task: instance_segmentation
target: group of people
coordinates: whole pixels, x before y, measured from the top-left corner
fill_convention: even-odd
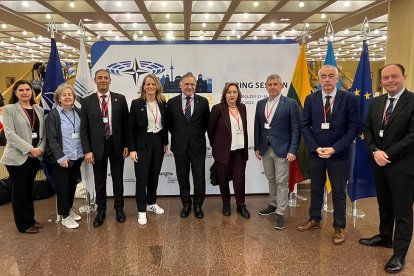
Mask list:
[[[18,230],[23,233],[38,233],[42,226],[35,218],[32,196],[33,181],[44,154],[52,166],[57,196],[57,207],[63,226],[77,229],[80,216],[71,210],[80,167],[83,161],[93,165],[96,192],[97,214],[93,222],[93,227],[101,227],[106,217],[106,190],[107,164],[109,160],[112,179],[116,220],[120,223],[125,221],[123,193],[123,177],[124,161],[128,156],[133,160],[136,179],[136,199],[139,225],[147,225],[147,211],[162,215],[165,211],[156,203],[158,180],[164,155],[168,150],[168,131],[171,135],[171,150],[174,156],[182,206],[180,218],[188,217],[192,209],[196,218],[204,218],[203,205],[206,187],[205,165],[206,149],[206,132],[210,141],[222,202],[222,215],[231,216],[229,180],[233,182],[237,213],[245,219],[251,218],[245,202],[245,172],[248,155],[247,113],[238,84],[233,82],[225,83],[220,102],[210,109],[207,99],[195,94],[196,80],[191,73],[184,74],[180,81],[181,94],[172,98],[166,103],[159,78],[149,73],[142,82],[139,98],[132,101],[129,112],[125,96],[110,90],[111,78],[108,70],[100,69],[95,72],[96,92],[83,99],[81,111],[75,106],[76,94],[71,86],[64,84],[58,87],[54,97],[57,106],[45,117],[42,108],[35,104],[31,83],[24,80],[15,83],[10,104],[4,107],[4,120],[7,143],[1,162],[5,164],[13,183],[12,202],[14,218]],[[302,133],[310,153],[311,202],[309,210],[309,220],[297,227],[300,232],[321,228],[321,214],[325,182],[328,176],[331,183],[334,211],[332,243],[340,245],[345,242],[346,214],[346,185],[348,178],[349,147],[358,134],[360,117],[358,98],[354,95],[337,89],[338,71],[335,66],[325,65],[318,72],[320,90],[307,96],[301,116],[297,103],[281,94],[283,83],[279,75],[274,74],[267,76],[266,85],[268,97],[257,102],[254,123],[254,147],[256,159],[262,160],[265,175],[268,180],[270,200],[269,205],[257,213],[264,216],[275,214],[275,229],[282,230],[285,226],[284,214],[288,203],[289,163],[296,159]],[[381,82],[387,93],[373,100],[365,123],[364,138],[372,157],[380,215],[379,235],[359,241],[362,245],[392,247],[395,253],[385,267],[386,272],[400,272],[403,268],[413,229],[414,172],[409,168],[414,161],[414,95],[404,88],[405,70],[401,64],[388,64],[381,71]],[[193,176],[194,193],[190,193],[190,168]]]

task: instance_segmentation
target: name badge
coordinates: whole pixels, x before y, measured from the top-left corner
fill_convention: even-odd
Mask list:
[[[34,139],[38,138],[38,134],[35,132],[31,134],[32,139]]]
[[[379,133],[379,137],[381,137],[381,139],[384,135],[384,130],[380,130]]]
[[[75,139],[80,139],[80,133],[72,133],[72,138]]]
[[[330,126],[330,123],[322,123],[321,125],[321,129],[324,130],[329,130]]]
[[[265,123],[264,126],[265,129],[271,129],[270,125],[267,123]]]
[[[236,134],[243,134],[243,130],[241,129],[237,129],[236,132]]]
[[[105,117],[103,119],[103,123],[108,123],[109,122],[109,118]]]

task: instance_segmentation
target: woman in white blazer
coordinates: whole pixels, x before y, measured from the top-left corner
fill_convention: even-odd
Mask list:
[[[34,208],[32,194],[34,181],[45,147],[44,116],[44,110],[35,103],[32,85],[27,80],[18,80],[13,87],[13,92],[9,104],[3,107],[4,130],[7,142],[1,162],[5,165],[9,173],[12,184],[12,204],[15,223],[19,232],[24,233],[33,234],[38,233],[43,226],[35,220]]]

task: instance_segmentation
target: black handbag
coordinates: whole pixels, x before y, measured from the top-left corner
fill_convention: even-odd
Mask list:
[[[210,182],[213,186],[217,186],[219,184],[218,181],[218,177],[216,167],[214,162],[210,168]]]

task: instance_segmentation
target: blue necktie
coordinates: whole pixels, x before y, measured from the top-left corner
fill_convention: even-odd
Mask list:
[[[188,122],[191,120],[191,96],[187,96],[186,99],[185,112],[185,116]]]
[[[389,104],[386,110],[385,116],[384,125],[388,124],[390,118],[393,110],[393,103],[395,99],[396,98],[389,98],[390,103]]]

